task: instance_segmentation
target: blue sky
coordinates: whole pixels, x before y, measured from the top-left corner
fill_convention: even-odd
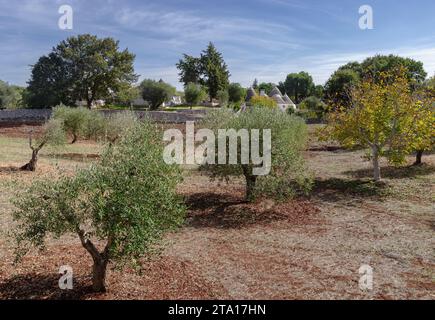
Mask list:
[[[198,55],[211,40],[223,54],[232,75],[230,80],[248,86],[256,78],[261,82],[277,82],[283,80],[287,73],[305,71],[311,72],[316,83],[323,84],[337,67],[349,61],[360,60],[377,53],[384,54],[392,53],[414,58],[424,62],[425,69],[432,76],[435,72],[435,1],[431,0],[263,0],[165,0],[161,1],[69,0],[0,0],[0,80],[24,86],[30,75],[30,65],[35,63],[40,56],[46,54],[60,41],[71,35],[86,33],[113,37],[120,40],[120,46],[136,54],[135,70],[143,78],[162,79],[180,88],[175,64],[183,53]],[[74,29],[66,31],[58,29],[59,7],[63,4],[71,5],[74,11]],[[358,25],[360,5],[372,5],[374,16],[374,30],[361,30]]]

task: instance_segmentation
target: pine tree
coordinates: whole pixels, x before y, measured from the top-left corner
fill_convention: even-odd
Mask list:
[[[253,84],[252,83],[252,88],[257,92],[258,92],[259,86],[258,81],[255,77]]]
[[[200,60],[201,62],[201,72],[204,76],[204,80],[205,84],[208,88],[210,99],[210,101],[217,96],[218,91],[227,89],[229,82],[230,73],[229,72],[226,64],[223,59],[222,54],[218,52],[215,46],[210,42],[207,48],[202,52]]]

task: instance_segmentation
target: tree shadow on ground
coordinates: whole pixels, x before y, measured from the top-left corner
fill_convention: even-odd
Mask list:
[[[390,190],[389,186],[384,182],[375,182],[371,180],[367,180],[357,179],[353,180],[334,178],[328,179],[316,179],[311,193],[313,198],[321,200],[325,202],[356,201],[366,198],[373,198],[380,200],[389,194]]]
[[[21,171],[21,168],[20,167],[12,166],[6,166],[4,167],[0,167],[0,173],[6,173],[17,172]]]
[[[237,206],[242,206],[247,203],[243,200],[231,195],[208,193],[199,193],[187,197],[186,202],[189,209],[187,224],[190,226],[197,228],[209,227],[222,228],[241,228],[252,223],[253,212],[250,209],[242,210]]]
[[[73,290],[61,290],[59,287],[58,282],[61,275],[53,274],[39,274],[29,273],[31,274],[17,275],[0,282],[0,299],[7,300],[80,300],[93,293],[91,285],[87,285],[88,282],[86,277],[74,277]]]
[[[72,153],[64,153],[62,154],[44,154],[41,156],[48,158],[61,159],[77,161],[99,160],[102,157],[98,154],[92,154]]]
[[[187,220],[187,225],[196,228],[210,228],[233,229],[238,229],[254,225],[268,224],[277,221],[291,221],[292,225],[307,224],[313,213],[319,212],[309,201],[296,199],[288,202],[276,204],[273,200],[261,200],[251,203],[245,201],[240,197],[231,194],[199,193],[187,197],[186,200],[189,210]]]
[[[435,167],[428,164],[424,164],[416,166],[396,167],[390,166],[381,168],[381,175],[383,178],[394,179],[403,179],[416,177],[420,176],[429,175],[435,172]],[[362,170],[351,171],[347,171],[343,173],[347,175],[356,178],[369,178],[373,176],[373,169],[360,169]]]
[[[344,148],[340,146],[326,145],[315,145],[307,149],[307,151],[318,152],[330,152],[339,153],[352,152],[356,150],[348,149]]]

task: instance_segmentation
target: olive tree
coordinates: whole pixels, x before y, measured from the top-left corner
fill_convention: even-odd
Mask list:
[[[74,144],[81,137],[85,134],[88,123],[91,122],[93,117],[97,113],[85,108],[81,107],[77,108],[71,108],[64,105],[59,105],[53,109],[53,118],[62,121],[65,131],[73,137],[71,144]]]
[[[20,168],[23,171],[36,171],[38,162],[39,154],[42,148],[48,145],[57,146],[61,145],[65,143],[65,134],[62,123],[58,120],[54,119],[50,119],[44,126],[42,134],[34,138],[34,132],[32,131],[29,132],[29,146],[32,151],[32,156],[29,162]]]
[[[176,93],[176,88],[166,83],[161,80],[160,81],[156,81],[149,79],[145,79],[140,85],[140,89],[142,96],[145,101],[149,102],[151,110],[157,110],[165,101],[169,101]]]
[[[324,116],[327,110],[327,105],[320,99],[314,96],[310,96],[302,101],[299,107],[302,110],[306,110],[309,114],[309,116],[313,116],[318,119],[322,119]]]
[[[216,96],[219,101],[219,103],[221,107],[227,107],[228,105],[229,99],[229,95],[227,90],[219,90],[216,95]]]
[[[206,93],[203,87],[199,84],[193,83],[188,83],[184,90],[185,98],[186,102],[191,106],[199,104],[202,100],[206,98]]]
[[[246,200],[251,201],[260,195],[270,196],[275,198],[282,199],[290,197],[299,191],[307,192],[311,187],[311,177],[307,170],[302,152],[305,146],[307,135],[306,123],[300,118],[284,113],[277,109],[257,107],[249,107],[247,111],[236,114],[229,109],[218,110],[209,112],[202,124],[205,128],[211,129],[215,134],[216,140],[222,130],[234,130],[239,133],[241,129],[245,129],[249,132],[248,145],[252,146],[255,140],[253,130],[260,130],[258,145],[263,146],[265,142],[263,138],[264,130],[271,129],[271,163],[269,175],[255,175],[253,170],[258,164],[254,163],[252,152],[249,157],[249,161],[242,163],[242,151],[245,146],[237,146],[237,164],[232,164],[228,161],[224,164],[219,164],[218,160],[213,164],[205,164],[200,168],[211,173],[211,178],[228,180],[230,176],[244,176],[246,183]],[[229,137],[226,141],[227,149],[231,148]],[[264,158],[266,150],[260,155]],[[219,146],[218,141],[215,146]],[[229,151],[226,156],[229,157]],[[220,150],[215,153],[219,154]]]
[[[75,234],[83,246],[93,259],[92,275],[93,289],[98,292],[105,291],[106,287],[105,283],[107,266],[110,262],[118,263],[122,266],[128,263],[140,263],[140,258],[153,252],[163,235],[183,223],[185,208],[176,192],[176,187],[181,178],[178,166],[165,164],[162,155],[163,150],[161,136],[153,125],[146,123],[136,125],[124,135],[118,143],[106,149],[100,162],[86,169],[79,170],[75,176],[62,176],[56,180],[45,180],[35,183],[14,201],[16,209],[13,215],[17,225],[15,232],[17,243],[17,258],[22,257],[32,246],[43,247],[47,236],[59,237],[65,234]]]
[[[120,140],[126,132],[132,128],[134,128],[138,123],[138,119],[136,115],[132,112],[122,112],[120,113],[116,113],[104,119],[104,125],[101,138],[110,144],[113,144]]]

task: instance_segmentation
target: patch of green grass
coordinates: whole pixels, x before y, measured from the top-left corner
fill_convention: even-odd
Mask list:
[[[30,159],[32,150],[29,147],[28,139],[24,138],[20,138],[0,137],[0,168],[3,164],[20,166],[25,164]],[[64,154],[98,154],[102,151],[102,146],[98,144],[84,141],[86,142],[79,142],[75,144],[69,144],[59,147],[52,147],[48,146],[42,149],[40,153],[40,161],[43,163],[49,162],[51,164],[57,164]]]

